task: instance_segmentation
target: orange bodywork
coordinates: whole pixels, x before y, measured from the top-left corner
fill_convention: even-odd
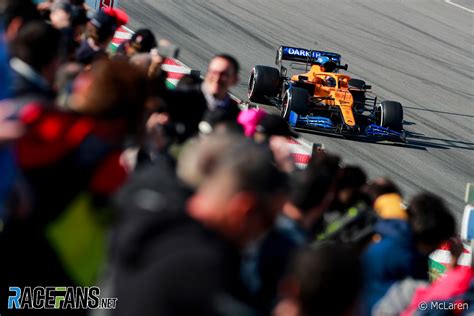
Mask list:
[[[315,86],[315,91],[313,96],[317,101],[317,102],[328,106],[340,108],[345,123],[350,126],[355,126],[356,122],[352,110],[354,102],[352,95],[348,88],[348,82],[352,77],[343,74],[323,72],[320,65],[312,65],[310,70],[306,73],[294,75],[291,78],[292,81],[306,82]],[[335,87],[327,86],[326,81],[327,77],[332,77],[336,83]],[[300,81],[300,76],[308,78]]]

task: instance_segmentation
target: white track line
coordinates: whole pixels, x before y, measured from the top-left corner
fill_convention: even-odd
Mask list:
[[[446,3],[450,4],[459,8],[467,11],[471,13],[474,13],[474,10],[472,10],[461,5],[456,3],[452,2],[452,0],[445,0],[445,4]]]

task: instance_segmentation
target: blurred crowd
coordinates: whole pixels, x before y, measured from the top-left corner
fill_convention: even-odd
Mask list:
[[[0,263],[0,313],[7,308],[8,286],[100,286],[102,297],[118,297],[116,310],[21,310],[18,314],[52,315],[264,315],[287,316],[334,315],[467,315],[467,309],[420,309],[420,302],[471,303],[474,296],[473,269],[456,265],[463,248],[455,237],[457,223],[441,197],[429,192],[404,192],[414,197],[408,202],[395,183],[386,178],[369,179],[361,167],[347,164],[336,154],[317,149],[305,169],[296,168],[287,140],[298,136],[281,117],[257,109],[243,110],[228,91],[239,82],[240,65],[235,57],[223,53],[212,56],[203,77],[194,74],[183,77],[174,89],[167,86],[162,64],[174,54],[169,41],[156,39],[151,29],[139,29],[115,50],[109,48],[116,30],[129,21],[124,10],[109,8],[91,13],[82,0],[55,0],[36,4],[29,0],[0,0]],[[444,242],[451,244],[452,262],[445,276],[436,280],[429,277],[428,256]]]

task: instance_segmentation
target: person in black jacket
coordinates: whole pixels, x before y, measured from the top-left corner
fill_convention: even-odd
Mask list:
[[[194,89],[178,90],[170,91],[164,98],[167,104],[167,111],[170,117],[171,121],[175,123],[178,132],[181,136],[181,141],[186,139],[199,131],[202,120],[208,123],[204,125],[212,127],[219,123],[226,122],[235,122],[240,111],[238,104],[229,94],[229,89],[237,83],[239,79],[238,75],[240,68],[238,61],[232,56],[225,54],[221,54],[213,57],[209,64],[207,73],[201,85],[196,85]]]
[[[20,29],[16,38],[10,44],[10,48],[12,56],[10,62],[12,81],[10,88],[10,94],[16,110],[19,110],[25,105],[32,102],[38,102],[48,106],[54,101],[55,94],[52,88],[56,72],[60,64],[61,36],[60,32],[49,25],[42,21],[31,21]],[[43,47],[48,47],[48,49],[43,49]]]

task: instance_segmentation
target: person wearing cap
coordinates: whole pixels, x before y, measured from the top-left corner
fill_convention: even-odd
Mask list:
[[[124,42],[117,48],[116,55],[122,55],[126,56],[130,58],[134,55],[138,53],[149,53],[152,49],[157,47],[156,39],[154,35],[151,30],[147,29],[139,29],[134,33],[130,39]]]
[[[128,22],[128,17],[126,13],[120,9],[106,8],[96,12],[87,25],[87,37],[82,42],[79,48],[76,52],[76,58],[78,62],[85,64],[89,64],[96,60],[107,56],[106,50],[112,39],[117,29]]]

